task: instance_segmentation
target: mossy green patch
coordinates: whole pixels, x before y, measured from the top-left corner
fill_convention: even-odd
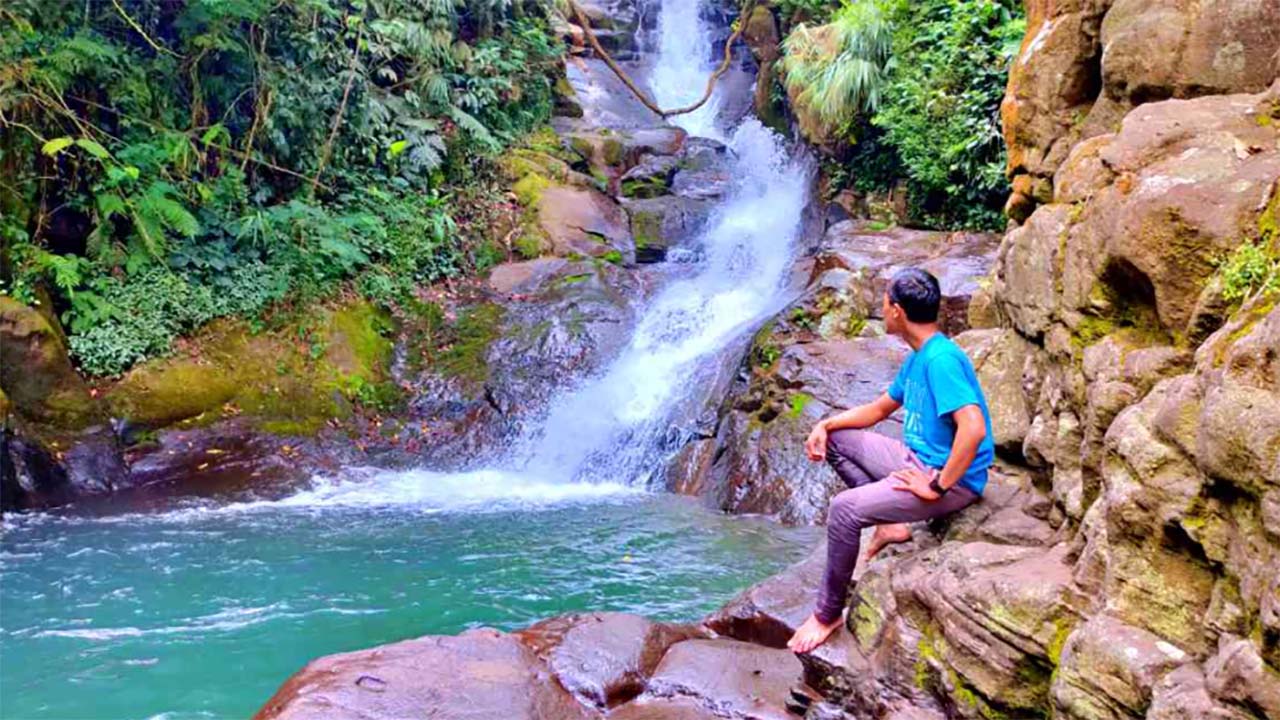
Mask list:
[[[489,373],[487,354],[489,347],[499,336],[501,325],[505,312],[501,306],[489,302],[464,310],[450,329],[451,343],[437,357],[436,366],[444,375],[462,378],[479,383],[488,379]]]
[[[600,259],[606,262],[617,265],[621,265],[624,259],[622,253],[617,250],[611,250],[600,256]]]
[[[543,251],[543,243],[541,238],[535,233],[524,232],[513,243],[513,248],[518,255],[524,259],[534,259],[540,256]]]
[[[659,197],[669,193],[669,187],[665,179],[657,176],[631,178],[622,181],[620,189],[623,197],[637,199],[649,199]]]
[[[540,200],[544,191],[552,186],[552,182],[547,178],[535,172],[526,175],[514,185],[512,189],[520,203],[525,207],[535,207]]]
[[[789,407],[787,415],[791,419],[796,419],[800,417],[808,405],[813,399],[810,395],[803,393],[795,393],[790,396],[788,401]]]
[[[603,161],[610,166],[618,166],[622,165],[625,159],[625,147],[623,143],[616,138],[609,137],[604,140],[602,146]]]
[[[661,238],[661,216],[657,213],[644,210],[636,210],[631,213],[631,228],[636,248],[643,248],[664,245]]]
[[[309,312],[278,328],[254,334],[244,321],[215,321],[191,339],[192,352],[140,365],[106,391],[106,404],[113,414],[145,427],[161,427],[177,424],[202,425],[234,412],[256,420],[264,431],[291,434],[312,434],[331,419],[349,416],[353,403],[375,398],[374,392],[363,388],[387,384],[391,358],[390,321],[387,315],[363,301]],[[392,392],[384,387],[376,395],[380,402],[388,401]]]

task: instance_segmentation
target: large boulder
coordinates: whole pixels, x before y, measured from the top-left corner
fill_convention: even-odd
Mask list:
[[[104,407],[93,396],[69,360],[66,340],[57,321],[47,314],[7,296],[0,296],[0,419],[0,509],[10,509],[59,505],[85,495],[103,494],[128,484],[128,473],[119,444]]]
[[[640,616],[617,613],[591,613],[580,615],[567,615],[540,622],[517,634],[543,658],[560,684],[585,702],[600,708],[612,707],[630,701],[642,692],[661,660],[673,644],[701,636],[702,632],[694,627],[658,623]]]
[[[1013,192],[1006,210],[1015,221],[1022,222],[1038,204],[1048,202],[1061,179],[1054,176],[1077,144],[1112,130],[1130,109],[1150,101],[1261,91],[1278,76],[1277,52],[1280,48],[1280,10],[1274,3],[1238,0],[1195,3],[1178,0],[1076,0],[1069,2],[1034,0],[1027,3],[1027,30],[1018,56],[1013,63],[1001,112]]]
[[[1267,118],[1280,98],[1280,83],[1265,93],[1167,101],[1143,105],[1126,117],[1118,133],[1078,147],[1063,169],[1077,169],[1076,152],[1100,160],[1089,172],[1093,180],[1065,184],[1055,203],[1039,209],[1024,226],[1010,233],[1002,247],[995,276],[995,295],[1018,331],[1031,338],[1043,337],[1052,322],[1061,322],[1087,343],[1124,326],[1152,337],[1203,339],[1223,318],[1213,317],[1206,293],[1218,259],[1257,233],[1280,171],[1280,126],[1258,119]]]
[[[503,718],[541,720],[601,717],[548,678],[547,668],[538,661],[536,654],[516,637],[489,630],[475,630],[456,637],[426,637],[360,651],[329,656],[315,660],[291,677],[255,715],[255,720],[392,720],[411,717],[474,719]]]
[[[785,706],[791,687],[800,681],[801,665],[792,652],[720,638],[687,640],[672,647],[655,670],[646,694],[650,698],[691,697],[707,708],[721,715],[749,720],[792,720],[793,716]]]

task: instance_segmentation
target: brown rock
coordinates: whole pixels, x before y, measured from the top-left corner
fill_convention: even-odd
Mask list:
[[[1280,49],[1280,8],[1273,3],[1227,0],[1205,3],[1191,3],[1178,0],[1116,0],[1103,21],[1101,40],[1106,50],[1101,61],[1105,90],[1110,96],[1138,103],[1154,99],[1261,91],[1278,76],[1277,53]]]
[[[456,637],[425,637],[362,651],[328,656],[315,660],[291,677],[255,715],[255,720],[295,720],[308,717],[320,720],[396,720],[412,717],[488,720],[495,718],[543,720],[597,717],[553,681],[532,652],[515,637],[488,630],[475,630]]]
[[[722,715],[754,720],[794,720],[784,706],[791,687],[797,684],[801,676],[801,664],[790,651],[772,649],[728,639],[690,640],[673,645],[655,671],[645,695],[653,697],[689,696]]]
[[[1205,686],[1204,673],[1199,666],[1190,663],[1181,666],[1164,676],[1153,689],[1151,704],[1146,714],[1147,720],[1185,720],[1191,718],[1206,720],[1248,720],[1254,716],[1244,711],[1220,703],[1210,695]]]
[[[800,624],[812,613],[816,594],[826,562],[826,544],[824,540],[806,559],[747,589],[703,621],[706,626],[718,634],[746,642],[782,649]]]
[[[1217,698],[1256,710],[1269,719],[1280,717],[1280,673],[1276,668],[1267,666],[1259,655],[1256,647],[1247,640],[1223,636],[1217,655],[1206,663],[1205,668],[1208,689]]]
[[[626,262],[634,261],[635,250],[626,213],[616,202],[598,191],[584,188],[552,187],[542,192],[537,205],[538,226],[545,235],[553,252],[558,255],[597,257],[613,252],[619,252]]]
[[[954,340],[970,355],[988,403],[992,419],[993,439],[998,449],[1015,457],[1021,456],[1023,443],[1030,428],[1034,400],[1038,396],[1042,364],[1046,361],[1041,350],[1013,330],[977,330],[965,332]]]
[[[656,623],[640,616],[618,613],[591,613],[563,616],[540,622],[516,634],[522,642],[531,647],[546,663],[562,686],[596,707],[612,707],[630,700],[641,693],[647,680],[671,645],[701,635],[697,628]]]
[[[1104,614],[1094,617],[1072,632],[1063,648],[1059,671],[1053,683],[1053,698],[1056,709],[1070,717],[1093,718],[1142,718],[1151,700],[1153,687],[1167,672],[1191,659],[1182,650],[1143,630],[1129,626]]]
[[[7,397],[11,410],[27,421],[47,425],[62,431],[75,431],[105,420],[101,409],[94,403],[85,384],[72,366],[61,330],[35,308],[30,308],[7,296],[0,296],[0,388]]]

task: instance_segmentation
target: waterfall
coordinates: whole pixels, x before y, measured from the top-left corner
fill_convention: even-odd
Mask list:
[[[701,12],[707,0],[662,0],[659,18],[655,60],[650,81],[650,88],[658,105],[664,109],[671,109],[692,104],[703,97],[707,80],[715,65],[710,39],[710,30]],[[717,125],[720,103],[717,90],[703,107],[692,113],[672,117],[671,122],[694,136],[723,139],[723,135]]]
[[[383,471],[353,482],[321,481],[315,488],[287,501],[292,504],[347,505],[410,504],[452,508],[511,502],[526,504],[633,491],[644,486],[669,457],[668,439],[682,403],[697,402],[706,395],[707,370],[727,346],[782,306],[782,284],[791,265],[811,182],[810,162],[795,157],[782,138],[750,116],[728,133],[716,128],[716,102],[695,113],[672,119],[693,135],[723,140],[728,146],[733,184],[697,242],[703,253],[692,275],[671,283],[646,304],[629,344],[609,367],[569,388],[552,401],[545,418],[504,461],[487,469],[461,473]],[[698,99],[710,71],[709,29],[699,15],[703,0],[663,0],[651,86],[661,105],[669,107]]]

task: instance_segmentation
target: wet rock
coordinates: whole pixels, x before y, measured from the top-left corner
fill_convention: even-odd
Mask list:
[[[669,647],[676,643],[700,636],[701,632],[695,627],[656,623],[640,616],[617,613],[591,613],[583,615],[568,615],[544,621],[518,633],[521,640],[543,658],[561,685],[590,704],[601,708],[617,706],[639,695]]]
[[[780,44],[779,31],[773,13],[768,7],[757,6],[746,20],[742,37],[750,49],[759,69],[753,97],[753,109],[757,117],[768,126],[785,133],[786,128],[785,119],[776,107],[772,97],[772,89],[777,79],[777,69],[774,65],[780,56]]]
[[[731,164],[727,147],[717,141],[705,138],[691,138],[685,145],[680,157],[677,171],[671,184],[672,193],[684,197],[698,199],[715,199],[723,197],[732,185]]]
[[[45,507],[62,504],[80,497],[104,494],[128,485],[130,481],[117,439],[104,410],[70,363],[66,341],[56,320],[7,296],[0,296],[0,392],[4,397],[5,412],[0,417],[0,456],[0,509]]]
[[[894,272],[906,266],[919,266],[933,273],[939,280],[943,294],[942,323],[945,332],[956,334],[967,328],[967,310],[969,301],[993,265],[999,240],[997,236],[977,233],[951,233],[915,230],[896,227],[873,231],[864,220],[851,220],[835,224],[827,230],[815,262],[815,275],[832,268],[842,268],[855,274],[858,279],[855,290],[858,300],[869,317],[878,317],[882,295]]]
[[[669,193],[671,180],[675,173],[678,161],[674,156],[643,155],[639,163],[622,175],[620,179],[620,189],[622,197],[640,199],[655,198]]]
[[[823,541],[806,559],[747,589],[703,621],[706,626],[718,634],[742,641],[779,649],[785,648],[788,640],[813,610],[816,593],[826,562],[826,545]]]
[[[624,346],[635,318],[634,304],[643,291],[638,278],[626,268],[607,262],[571,261],[559,258],[544,258],[494,269],[489,284],[496,291],[507,290],[460,309],[453,326],[460,339],[435,360],[404,368],[400,380],[416,388],[409,415],[415,424],[424,422],[430,433],[420,439],[419,454],[429,457],[437,468],[458,468],[485,456],[488,451],[514,439],[529,419],[537,416],[567,379],[595,371],[615,356]],[[421,354],[408,347],[402,352]]]
[[[305,718],[320,720],[390,720],[411,717],[454,718],[505,718],[537,720],[600,717],[586,708],[549,678],[546,669],[516,637],[489,630],[475,630],[456,637],[426,637],[362,651],[328,656],[315,660],[291,677],[254,717],[258,720],[295,720]]]
[[[672,646],[655,671],[645,695],[658,698],[691,697],[718,714],[755,720],[793,720],[785,705],[790,689],[800,679],[801,665],[790,651],[772,649],[728,639],[687,640]]]
[[[673,195],[666,195],[644,200],[625,201],[624,205],[630,217],[632,235],[635,241],[637,262],[657,262],[667,259],[669,251],[674,248],[684,248],[692,254],[699,252],[695,241],[705,227],[713,209],[713,201]]]

